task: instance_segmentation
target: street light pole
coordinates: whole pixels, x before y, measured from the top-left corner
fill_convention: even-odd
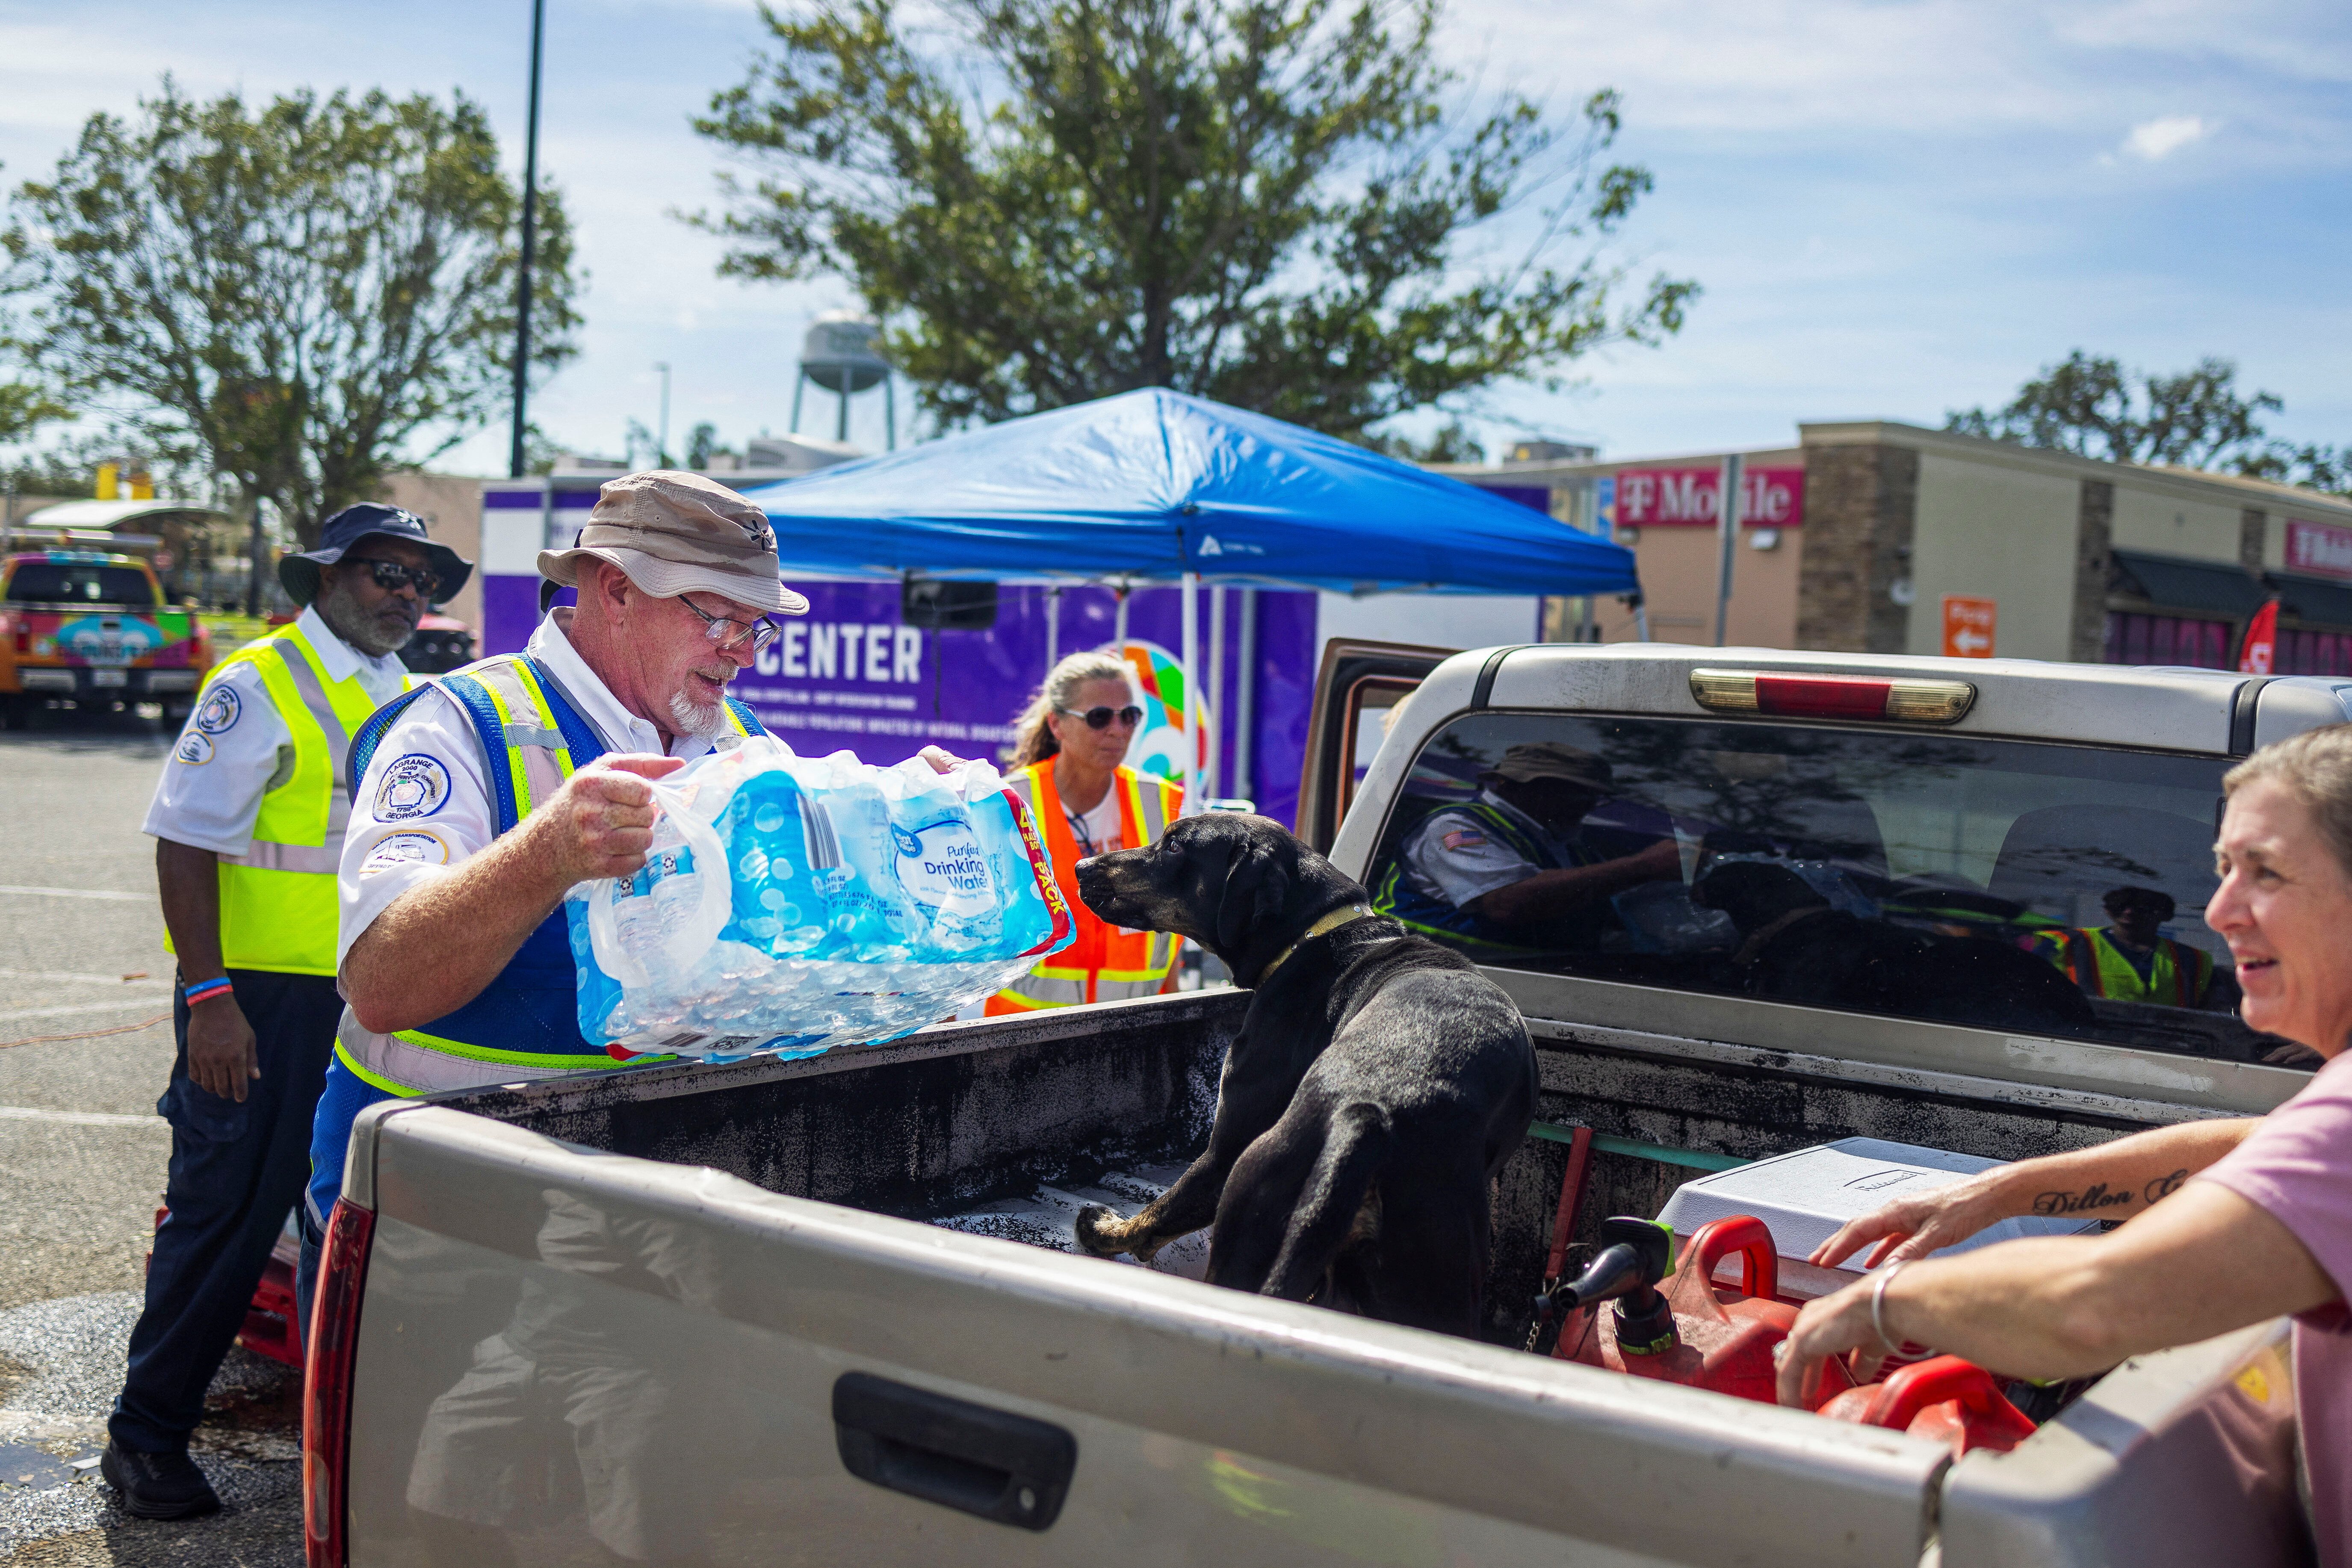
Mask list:
[[[528,377],[530,350],[530,319],[533,291],[536,227],[536,170],[540,115],[544,0],[533,0],[531,41],[527,118],[526,153],[518,294],[517,338],[513,371],[513,403],[509,478],[520,479],[525,475]]]
[[[669,416],[671,377],[671,365],[666,362],[657,362],[654,367],[661,375],[661,386],[656,459],[657,466],[667,467],[670,461],[667,443]]]

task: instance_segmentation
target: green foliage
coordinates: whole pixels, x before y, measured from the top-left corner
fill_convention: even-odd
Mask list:
[[[1654,343],[1678,328],[1696,285],[1657,276],[1625,304],[1626,273],[1600,251],[1653,183],[1645,168],[1601,163],[1621,128],[1617,96],[1597,92],[1570,128],[1515,95],[1482,115],[1449,110],[1460,86],[1432,52],[1442,0],[1368,0],[1345,14],[1319,0],[945,0],[946,35],[918,35],[888,0],[813,0],[801,11],[761,10],[774,45],[696,128],[774,171],[748,188],[729,177],[730,212],[698,220],[736,240],[724,269],[748,279],[845,275],[891,330],[887,353],[942,424],[992,420],[1152,384],[1192,392],[1349,437],[1387,418],[1513,378],[1552,378],[1561,363],[1612,341]],[[1534,235],[1522,254],[1499,261],[1475,254],[1476,230],[1517,211]]]
[[[2169,376],[2124,369],[2114,358],[2087,355],[2078,348],[2063,363],[2046,368],[1998,413],[1979,408],[1948,413],[1947,430],[2115,461],[2239,472],[2342,494],[2352,489],[2352,450],[2269,440],[2260,416],[2284,411],[2283,400],[2269,392],[2238,393],[2234,362],[2209,355],[2189,370]]]
[[[706,421],[696,424],[689,434],[687,451],[686,468],[696,470],[708,469],[715,458],[721,456],[736,456],[734,449],[720,443],[715,424]]]
[[[406,449],[426,458],[453,445],[499,410],[510,380],[520,193],[501,171],[487,115],[469,100],[297,92],[253,110],[236,93],[197,103],[167,79],[133,121],[96,114],[51,176],[19,187],[8,242],[20,279],[35,291],[29,342],[42,365],[68,385],[128,399],[134,426],[163,448],[184,453],[252,499],[271,500],[308,544],[323,514],[376,492]],[[534,363],[542,373],[570,357],[575,314],[570,226],[556,192],[542,193],[534,300]]]

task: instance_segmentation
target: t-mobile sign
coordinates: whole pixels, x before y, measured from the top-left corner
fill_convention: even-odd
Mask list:
[[[2299,520],[2286,521],[2285,564],[2289,570],[2352,580],[2352,528]]]
[[[1615,521],[1621,526],[1716,526],[1719,517],[1721,468],[1712,467],[1620,470],[1615,479]],[[1744,526],[1779,528],[1796,527],[1803,521],[1805,471],[1802,467],[1747,468],[1742,488],[1740,515]]]

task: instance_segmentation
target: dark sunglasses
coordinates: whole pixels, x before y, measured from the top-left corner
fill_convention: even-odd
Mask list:
[[[348,566],[368,566],[376,586],[386,591],[394,591],[404,584],[413,587],[420,596],[430,599],[439,584],[439,574],[430,567],[414,567],[385,560],[346,556],[337,564]]]
[[[1143,711],[1139,706],[1131,705],[1117,710],[1103,705],[1083,711],[1065,708],[1057,710],[1067,716],[1082,719],[1091,730],[1104,731],[1116,720],[1127,727],[1132,728],[1139,723]]]

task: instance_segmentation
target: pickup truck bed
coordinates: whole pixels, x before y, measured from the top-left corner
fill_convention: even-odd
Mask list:
[[[590,1084],[521,1086],[370,1113],[349,1193],[378,1213],[358,1348],[350,1506],[356,1563],[437,1562],[493,1548],[525,1561],[949,1561],[1552,1562],[1576,1545],[1593,1562],[1914,1563],[1935,1539],[1946,1563],[2216,1561],[2260,1562],[2272,1499],[2200,1500],[2201,1531],[2149,1523],[2176,1465],[2218,1466],[2213,1401],[2275,1447],[2286,1394],[2270,1328],[2151,1359],[2118,1373],[2015,1456],[1950,1456],[1907,1437],[1538,1359],[1514,1350],[1546,1247],[1566,1149],[1531,1138],[1502,1180],[1491,1345],[1454,1342],[971,1232],[972,1212],[1166,1173],[1204,1140],[1221,1056],[1248,997],[1225,991],[932,1029],[890,1046],[793,1062],[635,1072]],[[2168,1068],[2200,1079],[2201,1106],[1840,1057],[1728,1046],[1604,1024],[1551,1024],[1536,1013],[1547,1124],[1588,1124],[1634,1152],[1596,1153],[1584,1227],[1611,1212],[1648,1212],[1696,1168],[1859,1133],[2013,1158],[2284,1096],[2300,1075],[2217,1062]],[[844,1468],[833,1384],[852,1371],[1062,1428],[1077,1441],[1066,1503],[1045,1534],[879,1490]],[[2229,1380],[2254,1363],[2274,1368],[2259,1403]],[[1581,982],[1527,975],[1523,1004]]]

